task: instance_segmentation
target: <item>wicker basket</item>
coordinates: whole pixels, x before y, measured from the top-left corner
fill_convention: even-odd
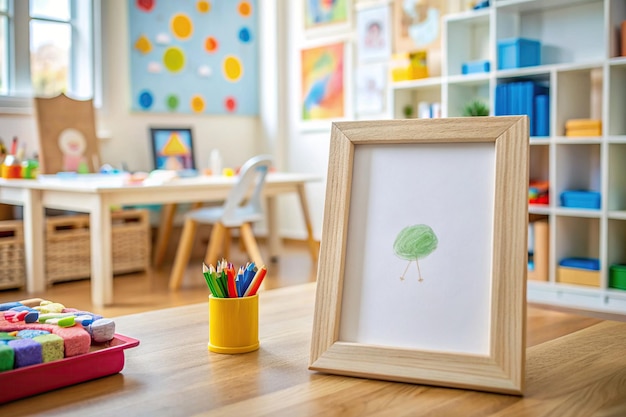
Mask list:
[[[69,216],[50,217],[46,221],[46,275],[48,283],[81,279],[90,277],[90,242],[89,215],[73,215]],[[147,270],[149,265],[151,249],[149,214],[147,210],[122,210],[112,212],[112,243],[113,273],[118,274]]]
[[[24,246],[22,221],[18,220],[6,220],[0,222],[0,289],[19,288],[25,285],[25,269]]]

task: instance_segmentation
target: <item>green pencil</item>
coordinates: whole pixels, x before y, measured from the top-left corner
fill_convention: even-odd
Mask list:
[[[212,282],[209,270],[209,268],[203,262],[203,275],[208,286],[210,291],[214,297],[219,297],[218,293]]]

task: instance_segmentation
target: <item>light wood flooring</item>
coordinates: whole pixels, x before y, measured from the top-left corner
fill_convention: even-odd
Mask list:
[[[197,237],[191,259],[180,290],[171,292],[168,287],[169,277],[178,240],[178,231],[173,232],[168,248],[166,259],[160,268],[151,268],[147,272],[118,275],[114,278],[114,304],[103,308],[97,308],[92,305],[90,298],[90,283],[88,279],[58,283],[49,286],[45,293],[29,294],[24,290],[0,290],[0,302],[18,301],[33,297],[38,297],[61,303],[67,306],[89,311],[109,317],[138,313],[146,311],[202,302],[206,302],[209,292],[201,272],[202,260],[208,237],[208,230],[200,230]],[[277,262],[270,262],[266,247],[261,240],[260,248],[268,269],[268,273],[261,289],[269,289],[316,281],[317,264],[313,262],[305,242],[287,241],[283,244],[283,250]],[[238,266],[247,262],[247,257],[239,248],[236,240],[233,240],[229,261]]]

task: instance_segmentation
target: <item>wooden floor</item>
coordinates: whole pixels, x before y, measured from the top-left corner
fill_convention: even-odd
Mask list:
[[[195,303],[206,302],[209,292],[201,272],[202,260],[208,234],[200,232],[180,291],[169,291],[168,282],[178,237],[173,233],[164,265],[159,268],[153,268],[147,272],[119,275],[114,278],[114,305],[103,308],[97,308],[92,305],[90,298],[90,283],[89,279],[52,284],[43,294],[30,294],[23,290],[0,290],[0,302],[17,301],[33,297],[39,297],[73,307],[111,317]],[[261,289],[269,289],[315,281],[317,266],[312,260],[305,242],[289,241],[283,245],[283,250],[277,262],[270,262],[265,245],[261,242],[261,250],[267,264],[268,272]],[[239,249],[235,240],[228,260],[236,266],[247,263],[248,259]]]

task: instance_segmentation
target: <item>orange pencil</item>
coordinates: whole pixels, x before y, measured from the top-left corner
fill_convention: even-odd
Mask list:
[[[264,264],[257,272],[254,277],[251,283],[245,293],[244,296],[252,296],[256,294],[266,274],[267,270]]]

